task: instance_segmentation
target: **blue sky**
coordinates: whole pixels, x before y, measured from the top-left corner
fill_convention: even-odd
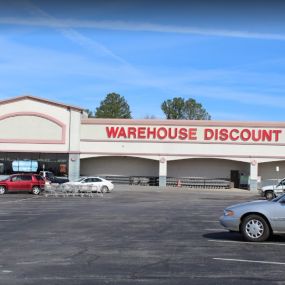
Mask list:
[[[133,118],[139,119],[147,116],[164,117],[160,107],[164,100],[176,97],[193,98],[204,106],[214,120],[241,121],[285,121],[285,20],[284,16],[285,8],[281,1],[181,1],[116,0],[94,1],[56,1],[34,0],[4,1],[0,0],[0,99],[28,94],[90,109],[94,111],[109,92],[116,92],[125,97],[130,106]]]

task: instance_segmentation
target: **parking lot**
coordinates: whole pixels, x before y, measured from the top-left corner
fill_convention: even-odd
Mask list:
[[[229,233],[220,226],[218,220],[224,208],[231,204],[261,198],[247,191],[215,190],[165,189],[142,187],[131,188],[127,186],[119,186],[111,193],[92,197],[55,197],[35,196],[27,194],[9,194],[0,196],[0,284],[111,284],[284,284],[285,258],[285,237],[277,236],[264,243],[244,243],[238,233]]]

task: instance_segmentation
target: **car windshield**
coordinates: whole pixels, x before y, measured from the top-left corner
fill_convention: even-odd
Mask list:
[[[82,177],[76,180],[74,181],[77,182],[81,182],[87,177]]]
[[[282,199],[282,201],[285,197],[285,194],[281,195],[270,201],[274,202],[277,202]]]

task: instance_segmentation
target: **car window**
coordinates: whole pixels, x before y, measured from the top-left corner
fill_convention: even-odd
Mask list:
[[[11,179],[11,181],[16,182],[17,181],[21,181],[21,176],[19,175],[15,175],[17,176],[13,176]]]
[[[102,182],[102,180],[98,178],[93,178],[93,182]]]
[[[42,176],[40,175],[35,175],[36,179],[39,180],[44,180]]]
[[[83,182],[88,183],[92,182],[92,179],[90,178],[86,178],[88,179],[84,179],[86,180]]]
[[[32,176],[30,175],[22,175],[21,178],[21,180],[26,181],[31,181],[32,180]]]

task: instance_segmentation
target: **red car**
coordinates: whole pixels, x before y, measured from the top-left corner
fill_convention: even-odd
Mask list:
[[[34,174],[16,174],[9,176],[7,179],[0,181],[0,194],[4,194],[11,191],[28,191],[36,195],[40,194],[41,191],[44,190],[45,185],[45,181],[44,180],[40,175]]]

